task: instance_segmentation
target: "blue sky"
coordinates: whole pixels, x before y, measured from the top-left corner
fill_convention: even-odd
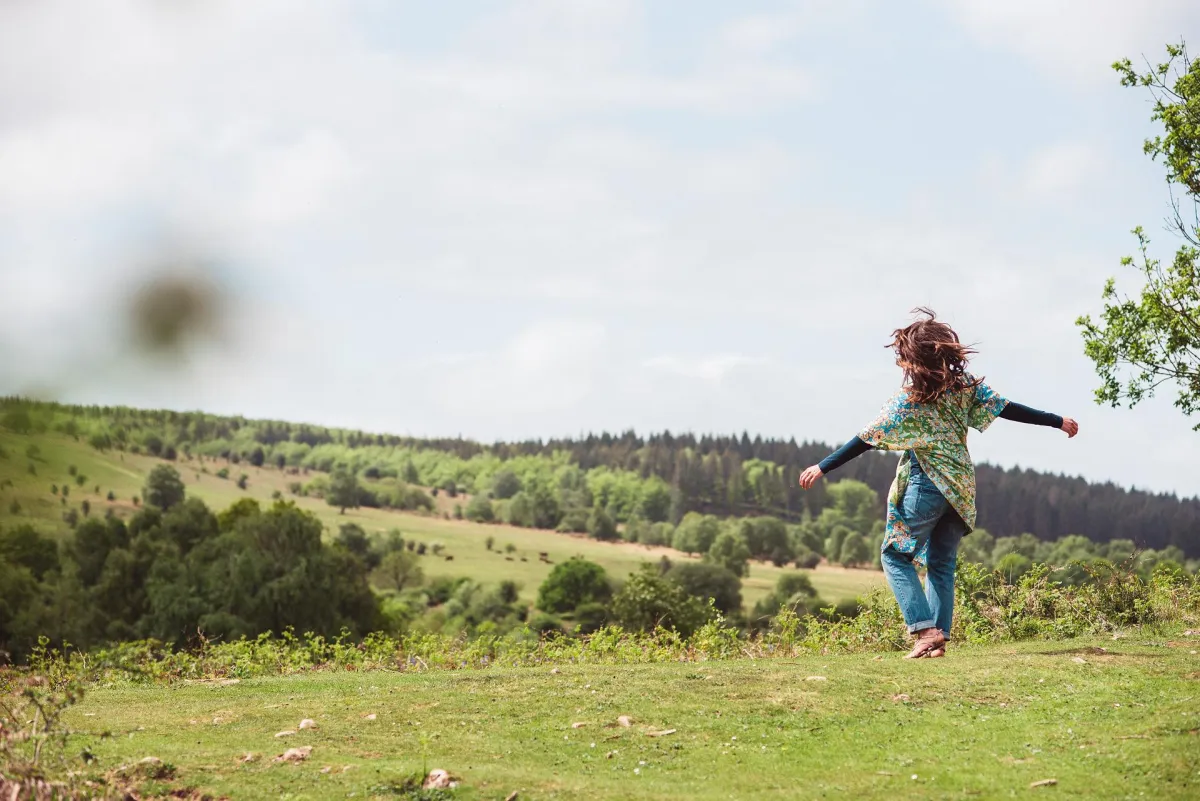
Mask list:
[[[915,305],[930,304],[982,350],[975,367],[1005,396],[1080,419],[1080,438],[1003,423],[970,443],[976,458],[1188,495],[1200,494],[1197,435],[1165,397],[1131,411],[1098,408],[1074,318],[1097,309],[1102,284],[1132,247],[1131,226],[1145,225],[1162,256],[1176,247],[1161,225],[1168,203],[1161,170],[1140,153],[1151,128],[1147,95],[1120,87],[1108,64],[1121,56],[1158,58],[1165,43],[1200,32],[1200,6],[1189,2],[704,2],[532,0],[528,2],[95,2],[25,1],[0,4],[0,346],[13,355],[0,369],[0,392],[44,391],[70,400],[203,409],[415,434],[510,438],[637,428],[751,433],[841,442],[871,417],[899,380],[883,342]],[[167,249],[209,260],[230,299],[220,340],[198,343],[186,368],[109,363],[122,333],[113,302]]]

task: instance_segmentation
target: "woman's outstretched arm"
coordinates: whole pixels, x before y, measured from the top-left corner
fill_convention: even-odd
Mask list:
[[[1013,401],[1009,401],[999,415],[1001,418],[1021,423],[1050,427],[1062,430],[1072,437],[1078,432],[1078,424],[1073,419],[1038,410]]]
[[[817,465],[807,468],[800,477],[799,484],[806,489],[811,488],[817,479],[873,448],[857,436],[855,436],[836,451],[828,456]]]

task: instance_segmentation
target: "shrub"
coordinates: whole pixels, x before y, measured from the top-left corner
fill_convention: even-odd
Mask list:
[[[246,490],[248,485],[249,476],[242,472],[237,480],[236,484],[238,488],[242,490]]]
[[[819,564],[821,559],[820,555],[807,549],[797,555],[795,561],[795,567],[805,569],[815,569]]]
[[[230,472],[227,467],[222,467],[215,473],[216,477],[223,479],[228,479]]]
[[[996,570],[1009,584],[1015,584],[1019,578],[1028,572],[1033,566],[1032,560],[1028,557],[1021,553],[1013,551],[1008,553],[1000,559],[996,566]]]
[[[492,503],[485,495],[480,494],[472,497],[468,503],[465,512],[466,519],[479,523],[490,523],[495,521],[495,512]]]
[[[750,552],[742,536],[734,531],[726,530],[717,537],[709,551],[704,555],[704,561],[713,563],[721,566],[738,576],[747,575]]]
[[[90,515],[91,507],[90,503],[86,498],[81,502],[81,506],[80,506],[82,514],[86,517]]]
[[[573,612],[575,623],[574,632],[578,634],[589,634],[597,631],[608,623],[609,615],[607,607],[603,603],[591,602],[579,605]]]
[[[587,533],[590,514],[590,510],[583,508],[571,508],[564,513],[556,527],[557,531],[565,533]]]
[[[610,608],[613,618],[623,627],[632,631],[649,632],[659,627],[675,629],[683,636],[689,636],[710,618],[710,608],[698,599],[689,595],[677,584],[662,577],[654,564],[644,563],[639,571],[630,576],[620,591],[614,597]]]
[[[543,636],[563,633],[563,624],[559,619],[552,615],[543,612],[537,614],[528,621],[528,627],[533,631]]]
[[[9,506],[9,511],[11,515],[15,516],[20,514],[22,508],[21,505],[17,499],[13,499]]]
[[[602,541],[613,541],[618,539],[618,533],[612,517],[604,510],[599,507],[593,508],[588,520],[588,534],[594,539]]]
[[[665,574],[665,578],[678,584],[690,595],[698,598],[707,603],[711,598],[716,608],[725,614],[740,613],[742,608],[741,583],[739,577],[720,565],[691,562],[682,562],[670,568]]]
[[[531,497],[524,492],[518,492],[508,503],[506,509],[506,522],[514,526],[530,528],[534,527],[535,521],[533,503]]]
[[[490,535],[485,538],[485,544],[486,548],[489,552],[492,551],[495,543],[495,538]]]
[[[106,501],[112,502],[116,500],[116,496],[114,492],[110,490],[106,496]]]
[[[611,589],[606,572],[603,567],[595,563],[576,557],[555,565],[540,587],[536,604],[543,611],[561,614],[569,612],[582,604],[607,601],[611,596]]]
[[[772,593],[759,601],[754,607],[751,614],[751,628],[761,628],[769,624],[771,620],[783,610],[795,616],[802,617],[816,611],[820,606],[820,601],[811,580],[807,575],[799,573],[784,573],[778,580]]]

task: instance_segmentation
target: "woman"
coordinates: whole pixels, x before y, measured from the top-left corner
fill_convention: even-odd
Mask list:
[[[943,657],[952,622],[956,560],[960,539],[976,526],[974,470],[966,444],[968,426],[982,432],[997,418],[1061,429],[1073,438],[1079,430],[1076,421],[1010,402],[966,371],[968,358],[976,352],[961,343],[956,333],[929,309],[915,309],[922,319],[894,332],[891,347],[904,374],[904,384],[869,425],[837,451],[802,473],[798,483],[807,490],[822,476],[872,448],[903,451],[888,498],[886,528],[881,554],[884,572],[895,595],[909,632],[916,636],[916,644],[906,658]],[[923,591],[915,565],[927,566],[926,586]]]

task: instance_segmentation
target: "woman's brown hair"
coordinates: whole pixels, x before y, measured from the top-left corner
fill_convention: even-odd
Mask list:
[[[905,383],[909,388],[910,399],[918,403],[929,403],[939,399],[948,392],[967,389],[978,385],[982,379],[968,379],[965,370],[970,356],[976,354],[975,350],[961,343],[957,334],[950,326],[937,320],[935,312],[921,306],[912,312],[924,317],[903,328],[893,331],[893,341],[887,346],[895,351],[898,365],[904,370]]]

